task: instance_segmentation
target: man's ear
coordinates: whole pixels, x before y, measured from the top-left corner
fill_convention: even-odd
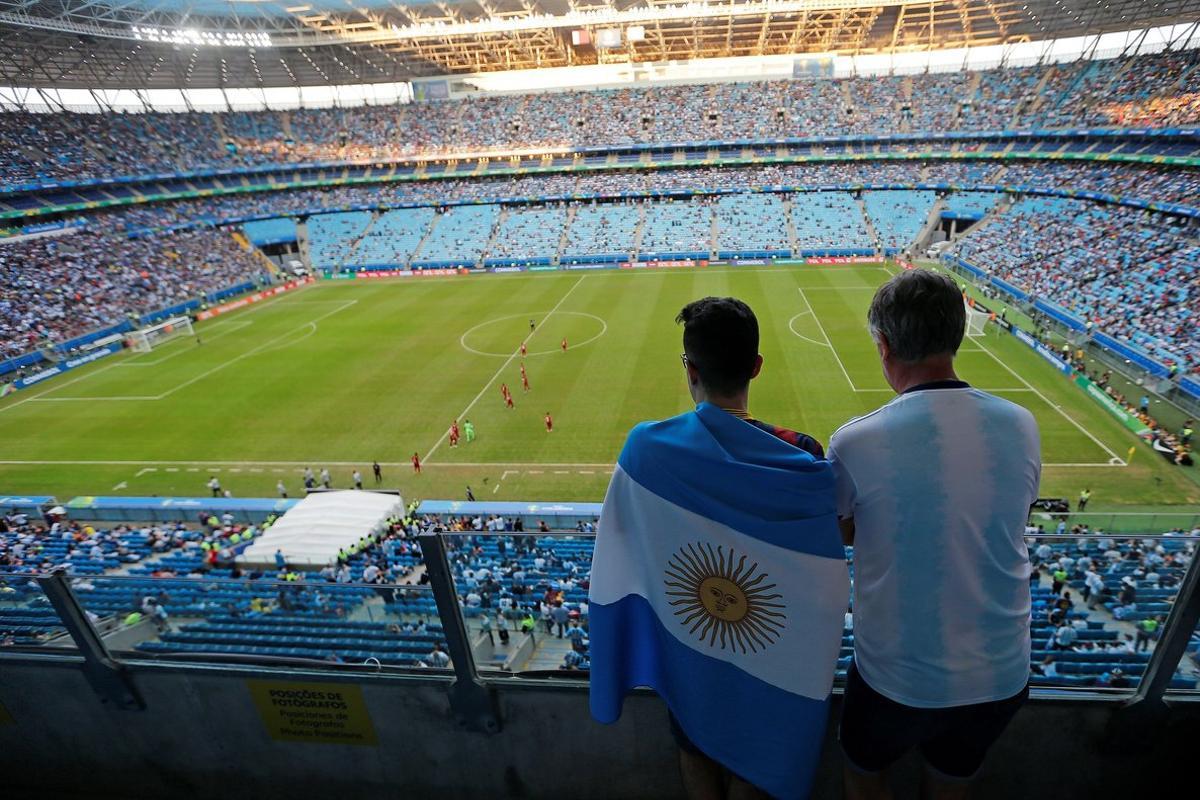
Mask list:
[[[755,364],[750,377],[753,379],[759,375],[764,362],[764,357],[760,354],[756,354]]]
[[[877,333],[875,337],[876,345],[881,358],[881,360],[887,360],[890,355],[890,346],[885,336],[881,333]]]
[[[689,362],[687,366],[687,372],[690,385],[698,385],[700,382],[700,378],[699,373],[695,366]]]

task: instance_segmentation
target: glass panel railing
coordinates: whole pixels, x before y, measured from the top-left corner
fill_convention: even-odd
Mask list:
[[[295,570],[292,580],[278,580],[279,572],[243,572],[233,564],[205,565],[185,554],[164,554],[117,568],[126,574],[78,575],[70,579],[72,593],[96,625],[105,645],[118,656],[180,660],[230,660],[368,665],[389,669],[458,667],[461,678],[474,666],[485,674],[584,676],[590,665],[587,594],[590,583],[594,536],[578,531],[449,533],[416,537],[397,532],[351,556],[346,564]],[[1130,692],[1137,687],[1165,633],[1164,628],[1200,538],[1192,535],[1118,535],[1088,526],[1089,535],[1030,534],[1027,539],[1035,571],[1031,582],[1034,686]],[[73,646],[57,615],[32,575],[0,574],[0,641],[9,646]],[[1200,634],[1173,669],[1169,689],[1193,689],[1200,675]],[[853,618],[847,619],[838,666],[839,682],[853,657]],[[428,570],[427,555],[445,553],[447,583]],[[452,651],[464,656],[461,665],[451,661]],[[1032,526],[1051,527],[1034,515]]]
[[[0,648],[57,648],[74,650],[75,646],[58,614],[32,574],[0,573]],[[100,626],[107,626],[110,621],[96,616],[93,621]]]
[[[449,533],[444,535],[455,590],[479,671],[535,673],[580,672],[588,669],[587,597],[595,536],[565,532],[543,533],[467,534]]]
[[[1180,536],[1144,534],[1136,538],[1109,535],[1029,536],[1027,540],[1033,569],[1032,580],[1033,684],[1037,686],[1132,690],[1138,685],[1165,630],[1165,624],[1186,575],[1197,540],[1189,533]]]
[[[1047,534],[1067,534],[1082,529],[1093,535],[1137,535],[1157,533],[1181,535],[1191,533],[1200,536],[1200,512],[1155,512],[1151,511],[1115,512],[1056,512],[1036,509],[1030,516],[1030,524],[1041,529]]]
[[[1135,690],[1159,641],[1195,541],[1189,533],[1182,536],[1147,534],[1137,538],[1102,535],[1029,537],[1031,560],[1037,564],[1031,580],[1032,678],[1034,686],[1129,692]],[[480,669],[543,673],[588,668],[587,634],[587,595],[593,538],[568,532],[545,534],[445,534],[456,592]],[[852,618],[847,619],[838,666],[839,681],[853,659],[854,635]],[[1173,685],[1181,685],[1187,677],[1182,673]]]
[[[1192,700],[1200,696],[1200,625],[1196,625],[1189,637],[1184,653],[1176,670],[1167,691],[1175,696],[1190,695]]]
[[[104,637],[110,652],[131,657],[203,661],[217,656],[222,660],[315,662],[393,668],[448,667],[444,638],[428,586],[327,581],[315,572],[294,571],[295,579],[281,581],[251,573],[239,577],[207,575],[202,577],[97,576],[74,589],[85,610],[119,619],[119,625]]]

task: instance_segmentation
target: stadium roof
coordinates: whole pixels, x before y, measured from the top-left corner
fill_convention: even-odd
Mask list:
[[[1104,33],[1200,20],[1200,0],[793,0],[347,0],[341,3],[261,0],[0,0],[0,85],[63,88],[235,88],[395,82],[423,76],[634,61],[651,62],[718,57],[812,53],[867,54],[1003,44]]]

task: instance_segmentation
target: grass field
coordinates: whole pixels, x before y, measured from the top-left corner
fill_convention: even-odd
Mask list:
[[[626,431],[637,422],[680,413],[690,407],[678,356],[681,336],[673,317],[686,302],[705,295],[735,295],[750,303],[760,318],[765,369],[752,386],[751,411],[763,419],[811,433],[823,441],[844,421],[890,400],[863,317],[873,291],[890,274],[886,265],[551,273],[415,280],[320,283],[198,326],[204,344],[181,338],[146,354],[115,356],[0,401],[0,493],[73,495],[203,495],[211,473],[237,496],[273,496],[280,478],[297,497],[304,466],[331,468],[336,486],[347,487],[356,465],[369,480],[372,459],[384,464],[385,485],[410,497],[461,499],[469,483],[480,500],[600,500]],[[1045,463],[1043,494],[1074,497],[1086,485],[1094,490],[1092,508],[1179,506],[1200,502],[1198,485],[1159,458],[1013,337],[996,330],[966,342],[957,362],[962,378],[1030,408],[1041,426]],[[476,442],[451,449],[443,436],[453,418],[471,418],[479,432]],[[516,349],[528,335],[530,393],[521,392]],[[505,409],[499,387],[505,381],[515,393],[516,410]],[[408,459],[414,451],[422,453],[426,471],[414,477]],[[555,432],[544,431],[544,412],[554,415]]]

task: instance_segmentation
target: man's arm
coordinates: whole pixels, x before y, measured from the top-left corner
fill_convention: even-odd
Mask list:
[[[840,442],[836,431],[830,442],[827,457],[832,466],[835,478],[836,506],[839,519],[838,523],[844,545],[853,546],[855,537],[855,522],[853,514],[857,497],[857,487],[844,460],[839,457],[838,446]]]
[[[844,518],[839,518],[838,522],[844,545],[849,546],[853,546],[855,533],[855,525],[853,516]]]

